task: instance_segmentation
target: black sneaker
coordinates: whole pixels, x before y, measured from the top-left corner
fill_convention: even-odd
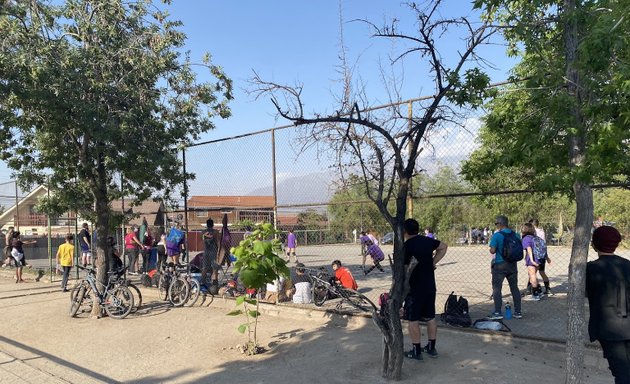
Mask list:
[[[416,360],[423,361],[422,353],[420,352],[416,354],[415,352],[414,354],[413,348],[412,350],[405,352],[404,355],[405,357]]]
[[[428,345],[426,345],[426,346],[422,348],[422,352],[423,352],[427,353],[430,357],[435,358],[437,358],[439,355],[436,349],[435,348],[431,349],[430,350]]]

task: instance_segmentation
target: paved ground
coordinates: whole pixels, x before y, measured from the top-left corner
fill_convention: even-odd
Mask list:
[[[156,289],[142,288],[146,306],[125,320],[77,318],[68,317],[69,297],[54,284],[33,281],[16,285],[5,270],[0,275],[0,311],[4,330],[0,336],[0,383],[111,383],[115,382],[238,383],[244,382],[265,383],[299,382],[314,383],[384,383],[379,375],[381,339],[377,329],[368,319],[330,314],[307,307],[264,305],[258,334],[259,344],[267,348],[267,352],[253,357],[245,357],[234,348],[246,339],[235,330],[242,320],[224,315],[233,307],[233,302],[218,299],[193,308],[172,308],[156,300]],[[531,342],[509,335],[458,331],[441,327],[438,342],[440,357],[422,362],[406,361],[403,370],[403,383],[507,383],[535,377],[538,383],[564,383],[564,348],[562,344]],[[598,351],[588,351],[586,358],[587,383],[611,383],[611,377]]]

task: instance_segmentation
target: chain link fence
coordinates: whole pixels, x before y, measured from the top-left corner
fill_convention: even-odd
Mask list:
[[[333,153],[316,143],[304,147],[299,135],[299,128],[283,127],[199,144],[186,149],[186,170],[197,175],[189,184],[187,221],[190,230],[202,230],[208,217],[217,222],[227,213],[233,233],[240,234],[249,224],[271,222],[285,233],[292,230],[297,237],[297,258],[309,268],[327,268],[331,274],[331,262],[338,259],[352,271],[361,291],[374,302],[378,302],[378,296],[389,289],[392,276],[386,256],[384,273],[376,269],[365,275],[364,270],[371,265],[369,259],[364,267],[359,238],[361,231],[369,231],[382,241],[380,245],[386,255],[391,255],[393,250],[391,229],[373,203],[366,199],[361,184],[341,187]],[[488,242],[495,228],[494,217],[499,214],[508,215],[511,227],[520,233],[522,224],[536,218],[546,233],[550,261],[545,266],[550,292],[539,301],[533,301],[527,291],[528,275],[524,262],[519,263],[519,287],[523,294],[523,320],[509,324],[514,334],[535,338],[564,340],[566,332],[566,304],[568,269],[575,216],[575,205],[562,195],[544,195],[529,191],[500,191],[495,194],[477,194],[459,173],[460,165],[477,146],[476,135],[482,124],[480,116],[468,116],[459,124],[434,130],[428,137],[413,180],[412,196],[408,202],[410,214],[438,238],[449,245],[448,253],[435,270],[438,292],[435,311],[441,314],[447,297],[452,291],[469,299],[472,320],[485,317],[493,311],[489,246]],[[610,201],[620,201],[619,194],[629,193],[621,189],[596,190],[596,216],[603,214],[624,233],[630,232],[622,209],[610,209]],[[513,301],[506,281],[503,287],[504,304]],[[628,252],[623,248],[619,253],[628,258]]]

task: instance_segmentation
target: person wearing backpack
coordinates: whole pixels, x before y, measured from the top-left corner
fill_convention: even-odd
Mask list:
[[[599,259],[588,262],[586,268],[586,295],[588,299],[590,314],[588,328],[590,341],[598,340],[602,348],[603,356],[607,359],[610,370],[617,384],[630,382],[630,260],[616,255],[615,251],[621,240],[621,234],[612,226],[602,226],[595,229],[592,236],[592,247],[597,253]]]
[[[422,360],[422,351],[433,357],[439,356],[436,349],[437,323],[435,317],[436,288],[434,271],[437,264],[445,255],[448,247],[446,243],[424,236],[419,235],[420,225],[415,219],[406,219],[403,224],[405,233],[404,238],[406,280],[404,286],[409,289],[404,304],[404,319],[408,321],[408,329],[412,344],[412,349],[404,354],[409,359]],[[427,332],[428,342],[425,347],[421,347],[421,336],[420,321],[425,321],[427,325]]]
[[[525,298],[534,301],[539,301],[542,295],[542,291],[538,283],[537,272],[541,258],[540,252],[544,252],[541,259],[544,259],[544,253],[546,253],[546,249],[541,249],[540,241],[542,241],[544,246],[544,241],[536,236],[533,224],[529,223],[525,223],[522,227],[521,233],[522,235],[522,245],[525,256],[525,264],[527,269],[529,281],[528,287],[531,287],[531,293]]]
[[[523,259],[523,254],[522,243],[520,237],[508,227],[509,222],[506,216],[499,215],[495,219],[495,223],[497,230],[493,235],[489,244],[491,254],[493,255],[491,263],[492,283],[494,307],[494,312],[487,317],[492,320],[499,320],[503,318],[502,311],[502,289],[503,281],[507,279],[513,299],[514,307],[514,312],[513,317],[517,319],[522,318],[521,305],[521,294],[518,288],[518,273],[517,262]]]
[[[537,269],[543,281],[545,288],[543,295],[553,295],[552,291],[551,291],[549,278],[545,271],[545,267],[547,263],[551,265],[551,259],[548,253],[546,253],[544,259],[541,260]],[[546,236],[545,232],[543,228],[539,226],[539,221],[536,219],[531,219],[529,222],[533,224],[536,232],[536,236],[542,239],[546,244]]]

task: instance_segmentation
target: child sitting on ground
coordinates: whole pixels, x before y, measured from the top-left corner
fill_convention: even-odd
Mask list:
[[[293,296],[293,303],[300,304],[307,304],[312,302],[312,285],[309,276],[305,274],[305,265],[302,263],[296,263],[296,274],[293,280],[294,289]]]

